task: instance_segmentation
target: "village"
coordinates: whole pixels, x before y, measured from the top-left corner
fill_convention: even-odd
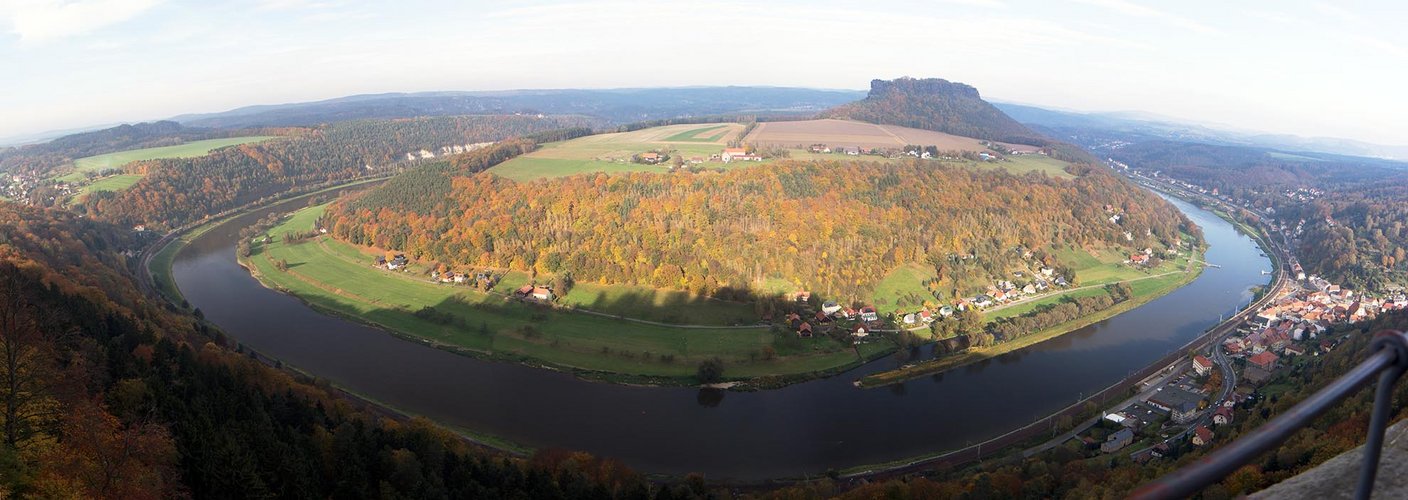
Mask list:
[[[1408,298],[1400,293],[1384,297],[1364,297],[1320,278],[1303,276],[1241,324],[1234,331],[1215,345],[1210,355],[1198,354],[1178,366],[1153,375],[1139,386],[1139,396],[1104,414],[1099,423],[1074,437],[1088,453],[1115,454],[1132,447],[1136,450],[1129,455],[1138,462],[1171,455],[1178,446],[1207,446],[1217,437],[1216,427],[1232,422],[1244,406],[1250,407],[1285,390],[1284,386],[1270,385],[1278,375],[1299,364],[1333,350],[1342,339],[1325,336],[1333,325],[1372,319],[1380,313],[1408,308]],[[1131,446],[1143,442],[1147,447]]]
[[[1383,291],[1354,291],[1305,272],[1295,256],[1289,255],[1284,286],[1275,289],[1257,309],[1207,349],[1170,366],[1140,382],[1133,397],[1104,412],[1096,421],[1071,433],[1071,442],[1088,455],[1125,453],[1139,463],[1164,457],[1175,457],[1190,447],[1205,447],[1218,439],[1218,428],[1259,407],[1262,401],[1273,399],[1290,387],[1277,378],[1336,348],[1350,333],[1329,335],[1335,325],[1371,320],[1382,313],[1408,308],[1408,298],[1399,287]],[[1256,210],[1265,229],[1289,242],[1302,234],[1305,220],[1291,225],[1274,220],[1274,209]],[[1207,197],[1226,206],[1255,210],[1215,190],[1163,177],[1160,181]],[[1283,192],[1288,198],[1310,201],[1323,194],[1313,188]],[[1111,160],[1111,167],[1128,171],[1129,166]]]

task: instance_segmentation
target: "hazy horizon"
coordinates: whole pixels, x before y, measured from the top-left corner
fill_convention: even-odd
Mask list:
[[[1202,0],[1169,6],[1126,0],[1085,0],[1059,4],[998,0],[953,0],[935,3],[895,2],[865,9],[837,3],[778,3],[663,4],[539,2],[509,6],[476,3],[259,0],[210,4],[157,0],[0,0],[0,64],[22,70],[0,84],[0,104],[8,119],[0,123],[0,138],[229,110],[252,105],[316,101],[353,95],[403,92],[742,86],[865,89],[872,78],[937,77],[973,85],[988,99],[1090,113],[1142,111],[1196,124],[1274,134],[1351,139],[1389,145],[1408,145],[1408,129],[1397,121],[1408,100],[1395,86],[1408,78],[1408,37],[1395,27],[1407,19],[1404,6],[1390,2],[1336,3],[1309,1],[1232,6]]]

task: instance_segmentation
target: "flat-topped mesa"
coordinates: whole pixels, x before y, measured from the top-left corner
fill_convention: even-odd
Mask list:
[[[976,88],[966,84],[954,82],[939,78],[922,78],[903,77],[893,80],[873,79],[871,83],[869,96],[883,96],[893,92],[911,92],[948,94],[976,99],[981,99],[979,92]]]
[[[894,80],[872,80],[870,91],[865,99],[833,108],[822,114],[823,117],[856,120],[879,124],[904,126],[987,140],[1046,146],[1054,142],[1023,125],[982,99],[977,89],[968,85],[937,78],[920,79],[905,77]]]

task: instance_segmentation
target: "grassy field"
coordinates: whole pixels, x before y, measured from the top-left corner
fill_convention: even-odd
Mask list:
[[[264,284],[288,291],[320,309],[360,319],[408,336],[459,350],[571,369],[686,381],[692,377],[700,361],[716,356],[726,361],[726,377],[792,376],[843,369],[893,348],[887,341],[869,345],[857,350],[825,338],[799,339],[790,333],[775,334],[767,328],[686,328],[657,326],[522,303],[496,293],[482,293],[466,287],[433,284],[421,276],[372,268],[362,251],[324,236],[286,245],[278,236],[286,232],[308,230],[321,207],[301,211],[269,232],[276,236],[273,243],[255,246],[247,262]],[[414,313],[429,306],[443,319],[433,320]],[[765,346],[777,352],[776,360],[762,360]],[[288,271],[280,271],[274,263],[287,262]]]
[[[872,296],[873,303],[878,310],[883,313],[893,312],[899,310],[914,310],[925,300],[934,301],[933,295],[923,286],[922,282],[936,277],[933,269],[925,264],[911,263],[892,270],[876,286]],[[902,298],[906,304],[901,305]]]
[[[545,144],[536,151],[518,157],[490,169],[495,174],[522,182],[536,179],[557,177],[592,172],[617,173],[643,171],[666,172],[670,164],[655,165],[631,163],[631,155],[654,150],[673,150],[686,161],[696,156],[706,161],[701,165],[708,168],[727,168],[739,165],[707,160],[713,155],[718,154],[726,147],[728,141],[742,131],[743,125],[734,123],[701,125],[695,124],[662,126],[628,132],[591,135],[567,141]]]
[[[614,315],[667,323],[703,325],[743,325],[756,323],[758,315],[752,304],[724,301],[698,296],[681,290],[664,290],[641,286],[611,285],[601,285],[593,283],[578,283],[559,302],[563,304]]]
[[[1009,156],[1000,161],[975,163],[974,165],[980,168],[1003,168],[1015,174],[1024,174],[1031,171],[1042,172],[1051,177],[1069,179],[1075,177],[1064,170],[1069,163],[1042,155],[1020,155],[1018,156]]]
[[[273,138],[273,136],[248,136],[240,137],[202,140],[190,142],[178,145],[130,150],[87,157],[74,160],[74,171],[60,180],[76,180],[81,179],[84,173],[119,167],[135,161],[170,158],[186,158],[204,156],[214,149],[229,146],[263,141]],[[71,177],[76,174],[77,179]]]
[[[82,187],[76,196],[82,196],[90,193],[104,191],[118,191],[126,189],[130,187],[142,179],[143,176],[138,174],[120,174],[99,179]]]

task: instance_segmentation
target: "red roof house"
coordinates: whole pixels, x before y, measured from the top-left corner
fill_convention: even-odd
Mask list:
[[[1203,446],[1211,443],[1214,436],[1214,434],[1211,430],[1204,426],[1199,426],[1194,431],[1194,435],[1191,442],[1196,446]]]
[[[1275,354],[1269,351],[1264,351],[1249,358],[1248,357],[1248,362],[1265,370],[1274,370],[1279,359]]]

